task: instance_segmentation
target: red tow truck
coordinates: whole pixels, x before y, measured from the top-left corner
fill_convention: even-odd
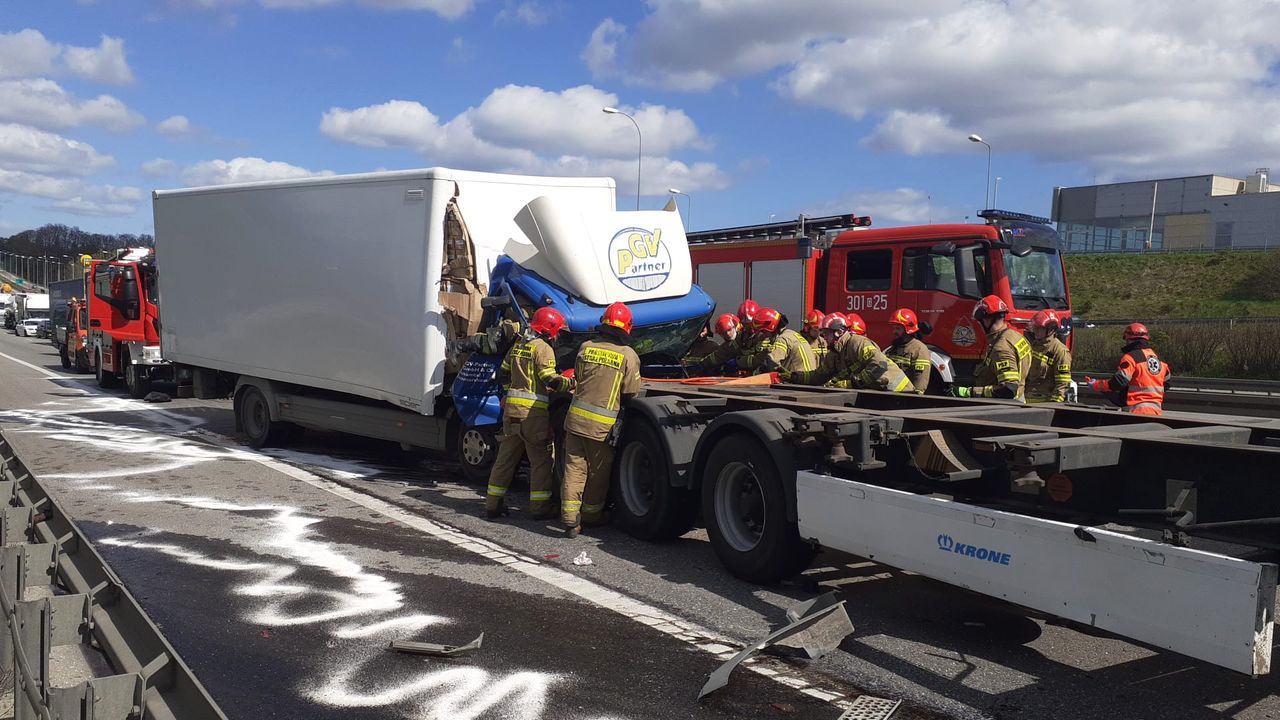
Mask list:
[[[132,398],[144,398],[150,391],[152,381],[169,376],[172,367],[161,357],[160,346],[158,301],[159,295],[154,252],[149,248],[120,250],[114,260],[93,260],[89,265],[88,322],[88,347],[99,386],[105,388],[115,387],[123,380]]]
[[[898,307],[912,308],[933,330],[924,338],[932,351],[934,368],[930,392],[939,392],[944,384],[968,377],[985,349],[985,337],[970,314],[976,300],[991,293],[1000,297],[1011,307],[1009,322],[1022,330],[1040,309],[1052,308],[1065,318],[1062,335],[1070,343],[1070,300],[1065,276],[1060,238],[1045,218],[997,210],[983,210],[984,224],[943,224],[871,229],[869,216],[842,215],[688,233],[695,281],[716,300],[719,308],[736,308],[744,297],[781,310],[797,326],[807,310],[858,312],[867,323],[870,337],[883,347],[893,339],[889,318]]]

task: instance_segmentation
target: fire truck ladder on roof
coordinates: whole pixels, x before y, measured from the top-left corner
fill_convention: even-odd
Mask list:
[[[709,230],[687,233],[688,242],[692,245],[730,241],[798,238],[809,235],[841,231],[858,227],[868,227],[871,223],[871,217],[849,214],[810,218],[802,215],[797,220]]]

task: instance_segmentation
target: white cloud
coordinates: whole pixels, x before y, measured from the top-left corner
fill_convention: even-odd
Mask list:
[[[79,100],[67,92],[56,82],[46,79],[0,80],[0,121],[17,121],[42,128],[60,130],[75,126],[90,125],[117,132],[131,129],[145,122],[141,115],[131,110],[115,97],[103,94],[92,100]]]
[[[123,40],[103,35],[98,47],[79,47],[53,43],[37,30],[26,29],[12,33],[0,33],[0,78],[27,78],[51,74],[69,72],[93,81],[110,84],[126,84],[133,81],[133,74],[125,57]]]
[[[960,213],[949,207],[936,205],[928,192],[918,188],[902,187],[889,190],[860,190],[802,209],[808,216],[821,216],[847,213],[870,216],[874,227],[926,224],[932,222],[944,222],[959,221]]]
[[[56,176],[86,176],[115,165],[113,157],[101,154],[90,145],[23,125],[9,123],[0,125],[0,168]]]
[[[137,188],[111,185],[93,185],[77,179],[55,178],[47,175],[0,168],[0,192],[8,192],[54,200],[50,205],[53,209],[80,215],[129,215],[136,212],[138,204],[146,198],[145,192]]]
[[[125,58],[123,40],[103,35],[100,44],[97,48],[89,48],[67,47],[64,52],[64,60],[73,73],[85,78],[108,84],[127,84],[133,82],[134,78]]]
[[[140,167],[143,174],[153,177],[163,177],[170,176],[176,173],[178,169],[176,163],[171,160],[161,158],[157,158],[152,160],[144,162]]]
[[[163,135],[171,137],[183,137],[189,135],[192,131],[192,126],[188,118],[182,115],[174,115],[159,122],[156,126],[156,131]]]
[[[545,3],[534,0],[525,0],[518,2],[507,0],[502,10],[497,14],[496,19],[501,22],[518,23],[533,27],[541,26],[547,23],[552,13],[560,9],[558,5],[554,7]]]
[[[255,157],[237,157],[230,160],[213,160],[197,163],[183,170],[181,174],[182,179],[188,186],[205,186],[260,181],[288,179],[334,175],[332,171],[327,170],[315,171],[278,161],[270,161]]]
[[[60,47],[50,42],[38,31],[31,29],[25,29],[12,33],[0,33],[0,78],[13,78],[28,77],[50,73],[54,68],[54,63],[61,52]]]
[[[493,91],[478,107],[470,108],[445,123],[421,103],[400,100],[354,109],[332,108],[321,117],[321,132],[335,140],[375,148],[409,148],[422,154],[429,162],[500,171],[552,175],[610,175],[617,179],[621,193],[634,192],[636,129],[626,118],[605,116],[600,109],[619,105],[617,96],[587,85],[556,92],[534,87],[510,85]],[[644,194],[659,194],[676,183],[689,190],[718,189],[728,186],[728,177],[712,162],[686,163],[668,156],[676,151],[709,147],[693,122],[682,110],[653,105],[636,108],[620,107],[635,118],[644,136]]]
[[[979,131],[1000,152],[1022,152],[1046,161],[1083,161],[1106,175],[1217,171],[1263,164],[1280,152],[1280,99],[1274,91],[1280,56],[1280,3],[1222,0],[1208,13],[1200,6],[1143,0],[1124,4],[1101,0],[883,0],[850,6],[846,0],[740,0],[650,0],[648,13],[629,33],[601,23],[583,55],[590,69],[600,77],[682,90],[704,90],[739,78],[775,72],[774,87],[783,97],[860,119],[870,117],[877,125],[863,142],[872,147],[916,154],[969,151],[964,136]]]

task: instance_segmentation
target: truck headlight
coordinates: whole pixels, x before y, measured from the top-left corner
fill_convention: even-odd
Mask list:
[[[159,362],[161,359],[161,350],[159,346],[144,346],[143,351],[143,359],[147,362]]]

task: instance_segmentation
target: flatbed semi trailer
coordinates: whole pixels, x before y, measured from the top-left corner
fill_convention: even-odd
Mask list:
[[[653,541],[682,535],[701,517],[718,558],[734,575],[755,582],[774,582],[805,569],[819,547],[843,551],[1256,676],[1270,672],[1280,528],[1280,420],[1174,413],[1155,419],[1078,405],[1017,403],[784,385],[740,386],[652,382],[628,406],[618,447],[613,516],[629,533]]]

